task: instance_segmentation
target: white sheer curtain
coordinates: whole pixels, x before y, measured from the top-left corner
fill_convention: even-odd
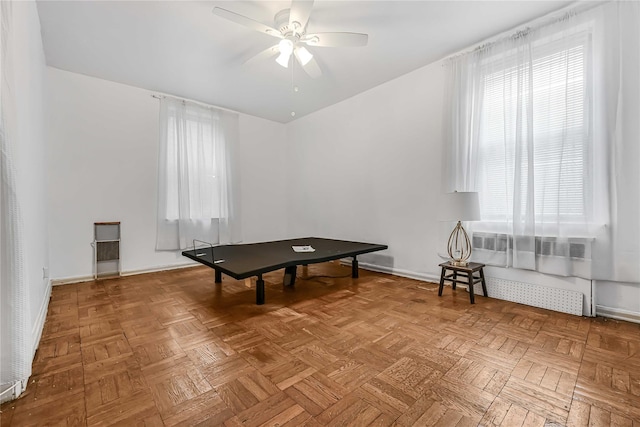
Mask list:
[[[496,265],[535,270],[548,273],[597,279],[640,281],[640,220],[639,209],[640,191],[638,125],[640,102],[638,85],[639,5],[635,2],[612,2],[587,10],[573,11],[554,21],[531,28],[446,61],[448,79],[445,103],[446,168],[443,191],[479,191],[482,221],[470,224],[474,237],[474,259]]]
[[[0,63],[0,244],[0,393],[7,391],[6,395],[0,394],[2,401],[21,393],[31,373],[32,352],[29,299],[25,268],[23,232],[14,161],[13,148],[17,144],[15,128],[16,122],[16,105],[14,97],[13,58],[15,54],[12,27],[12,2],[1,1],[0,6],[0,42],[1,46]],[[13,393],[7,393],[13,389]]]
[[[237,145],[238,135],[238,114],[181,100],[165,97],[160,100],[159,192],[158,197],[157,239],[156,250],[171,250],[184,249],[193,245],[193,239],[216,244],[236,243],[241,240],[239,213],[236,190],[238,178],[235,172],[233,151]]]

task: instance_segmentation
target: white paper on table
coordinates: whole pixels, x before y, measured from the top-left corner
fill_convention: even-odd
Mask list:
[[[312,246],[308,245],[303,245],[305,246],[291,246],[295,253],[296,252],[300,253],[305,252],[315,252],[315,250]]]

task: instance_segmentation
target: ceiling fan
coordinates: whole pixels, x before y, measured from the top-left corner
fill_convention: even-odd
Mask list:
[[[292,0],[291,7],[280,11],[275,15],[273,27],[236,13],[219,7],[213,9],[214,14],[249,28],[272,36],[281,39],[279,43],[270,47],[249,60],[253,61],[268,58],[278,54],[276,62],[287,69],[293,55],[308,75],[314,78],[319,77],[322,73],[312,54],[306,47],[347,47],[366,46],[368,41],[368,35],[360,33],[342,32],[307,33],[307,26],[314,1]]]

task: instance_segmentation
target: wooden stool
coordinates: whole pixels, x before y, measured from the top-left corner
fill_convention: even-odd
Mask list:
[[[481,282],[484,296],[488,297],[486,283],[483,271],[485,264],[469,262],[467,266],[459,266],[453,265],[451,261],[449,261],[438,265],[442,268],[439,287],[438,296],[442,296],[445,279],[452,282],[452,289],[455,290],[458,283],[468,285],[471,305],[475,303],[474,298],[474,291],[473,287],[475,283]],[[466,280],[460,280],[457,276],[461,276]],[[451,270],[453,272],[446,274],[447,270]],[[479,272],[479,276],[474,275],[475,272]]]

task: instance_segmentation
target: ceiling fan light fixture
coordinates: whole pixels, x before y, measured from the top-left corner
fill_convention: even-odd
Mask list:
[[[313,57],[313,56],[305,47],[301,46],[302,47],[298,47],[295,51],[295,55],[298,60],[301,64],[303,66],[305,66]]]
[[[280,54],[276,60],[276,62],[285,68],[288,68],[288,65],[294,46],[292,41],[288,39],[283,39],[278,43],[278,47]]]
[[[291,40],[287,39],[282,39],[278,44],[279,52],[282,54],[290,55],[293,51],[293,43]]]
[[[290,60],[291,53],[284,53],[284,52],[280,54],[276,60],[276,62],[280,65],[285,68],[288,68],[289,58]]]

